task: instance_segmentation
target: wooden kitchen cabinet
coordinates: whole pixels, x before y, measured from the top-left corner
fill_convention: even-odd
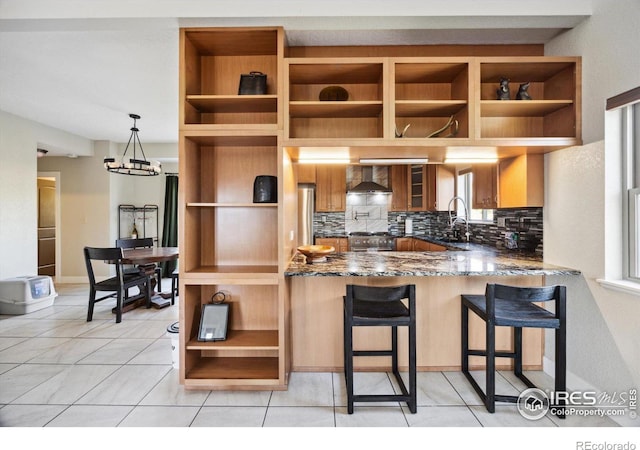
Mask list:
[[[316,212],[341,212],[346,210],[346,166],[342,165],[318,165],[316,168]]]
[[[407,211],[409,205],[407,193],[408,191],[408,169],[407,165],[392,165],[389,170],[390,186],[392,191],[391,196],[391,201],[389,207],[389,211],[399,212],[400,211]]]
[[[280,27],[258,28],[189,28],[180,30],[180,85],[179,172],[181,181],[179,199],[180,295],[180,382],[188,389],[286,390],[290,369],[290,352],[286,322],[288,300],[283,275],[285,266],[282,248],[287,248],[284,239],[285,216],[284,186],[294,186],[294,176],[291,164],[283,169],[282,134],[282,111],[278,109],[278,97],[282,96],[281,88],[284,33]],[[230,309],[227,337],[224,341],[206,342],[197,340],[203,307],[219,291],[225,291]],[[239,74],[259,70],[267,74],[267,93],[263,95],[237,95]],[[277,203],[253,203],[253,183],[258,175],[278,176]]]
[[[473,195],[472,204],[472,209],[494,209],[498,207],[498,171],[497,164],[477,164],[472,166],[472,191]]]
[[[413,251],[413,238],[396,238],[395,243],[396,247],[396,251]]]
[[[405,237],[407,238],[396,238],[396,251],[447,251],[446,247],[419,239]]]
[[[428,184],[427,179],[427,165],[408,165],[407,189],[408,203],[408,211],[426,211],[428,199],[427,194],[427,188]]]
[[[298,183],[309,184],[316,184],[316,164],[296,164],[297,172],[297,179]]]
[[[454,169],[449,166],[432,164],[427,166],[427,210],[432,211],[447,211],[450,199],[454,197],[455,193],[456,174]]]
[[[501,208],[524,207],[542,207],[544,202],[544,156],[540,154],[527,154],[516,157],[506,159],[499,161],[499,171],[498,175],[499,185],[499,197],[498,206]]]
[[[336,252],[345,252],[349,251],[348,240],[347,238],[315,238],[315,244],[320,245],[333,246]]]
[[[408,166],[408,184],[409,200],[408,211],[447,211],[448,203],[455,193],[455,172],[450,166],[431,164],[433,165],[414,165]]]

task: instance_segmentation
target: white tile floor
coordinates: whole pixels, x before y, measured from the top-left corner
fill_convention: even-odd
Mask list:
[[[88,287],[83,285],[59,285],[54,306],[23,316],[0,316],[0,426],[11,427],[510,427],[615,427],[615,423],[608,419],[570,417],[563,421],[554,417],[531,421],[520,416],[514,405],[499,405],[495,414],[488,414],[474,391],[460,372],[419,372],[418,377],[418,413],[412,414],[401,404],[356,404],[354,415],[346,414],[346,397],[342,373],[292,373],[288,391],[256,392],[188,391],[178,383],[178,371],[172,368],[170,339],[166,333],[166,327],[178,320],[178,304],[161,310],[141,308],[124,314],[122,323],[116,324],[111,310],[115,301],[108,300],[97,304],[93,322],[86,322]],[[387,373],[356,373],[356,392],[393,393],[394,384]],[[500,373],[496,390],[502,393],[519,393],[524,387],[509,373]],[[552,388],[552,379],[541,372],[527,374],[544,388]]]

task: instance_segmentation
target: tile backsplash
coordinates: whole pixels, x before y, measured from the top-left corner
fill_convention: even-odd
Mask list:
[[[346,233],[357,232],[388,232],[389,225],[388,224],[388,204],[389,194],[349,194],[346,196],[345,227]]]
[[[387,231],[391,234],[401,236],[405,234],[404,224],[407,218],[411,218],[413,222],[413,235],[429,235],[435,237],[446,237],[452,234],[448,224],[449,217],[447,212],[388,212],[385,206],[375,204],[381,200],[371,200],[372,205],[366,204],[369,200],[360,199],[350,206],[347,199],[347,211],[343,213],[314,213],[314,229],[316,235],[343,235],[353,231]],[[469,227],[471,242],[505,248],[505,234],[517,233],[519,249],[543,253],[543,208],[510,208],[494,210],[494,220],[489,223],[482,223],[472,222]],[[359,216],[357,221],[354,215],[358,212],[365,215],[368,211],[370,216]],[[456,226],[464,235],[464,223]],[[504,219],[504,226],[498,226]],[[381,218],[386,214],[386,219]],[[364,195],[358,197],[368,197]]]

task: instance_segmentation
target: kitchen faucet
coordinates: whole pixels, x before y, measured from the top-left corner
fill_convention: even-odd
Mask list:
[[[455,225],[464,221],[466,230],[465,236],[468,243],[470,238],[469,225],[469,212],[465,200],[459,196],[455,196],[450,199],[448,206],[449,218],[449,227],[453,232]],[[460,200],[464,209],[464,218],[457,216],[453,218],[451,204],[457,200]]]

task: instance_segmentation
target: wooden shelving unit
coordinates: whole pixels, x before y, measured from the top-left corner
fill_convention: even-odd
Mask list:
[[[581,58],[570,57],[515,56],[497,57],[501,50],[477,48],[444,47],[415,56],[408,46],[373,53],[371,49],[350,54],[329,48],[318,51],[294,51],[291,58],[284,58],[284,30],[278,26],[247,28],[188,28],[180,30],[179,128],[180,136],[180,293],[181,384],[193,389],[286,389],[291,362],[289,290],[285,287],[284,270],[296,250],[296,180],[293,167],[303,148],[313,148],[316,153],[334,155],[333,147],[342,149],[354,161],[363,157],[429,158],[429,164],[392,176],[405,184],[404,202],[419,210],[443,208],[442,196],[450,196],[437,180],[451,179],[444,166],[432,166],[453,155],[471,157],[486,150],[502,159],[501,172],[517,174],[526,168],[526,192],[514,203],[536,204],[536,158],[527,157],[526,165],[518,164],[520,155],[537,154],[581,143]],[[228,339],[223,342],[205,343],[196,340],[202,306],[218,291],[227,291],[231,308]],[[253,204],[253,182],[259,174],[278,177],[278,203]],[[238,95],[240,75],[257,70],[267,75],[267,90],[263,95]],[[342,174],[329,177],[326,168],[313,173],[317,184],[330,177],[326,210],[342,210],[344,206],[330,199],[332,190],[344,197]],[[320,101],[321,90],[334,85],[348,90],[347,101]],[[452,115],[459,128],[454,136],[425,137],[446,123]],[[509,78],[513,100],[496,101],[496,90],[502,77]],[[532,101],[515,101],[517,87],[527,81]],[[394,131],[409,125],[406,136],[397,138]]]
[[[439,129],[446,124],[452,115],[458,122],[458,131],[452,138],[465,138],[469,136],[469,62],[460,59],[404,58],[395,60],[391,63],[392,77],[394,85],[393,94],[393,106],[394,128],[401,130],[407,125],[411,125],[403,138],[424,138],[434,131]],[[445,137],[449,130],[442,133]]]
[[[285,172],[283,168],[282,135],[282,75],[284,43],[282,28],[239,28],[181,29],[180,174],[183,181],[180,186],[181,310],[180,323],[181,361],[180,380],[188,389],[286,389],[290,367],[286,315],[288,298],[283,284],[284,257],[283,242]],[[230,310],[227,340],[215,342],[199,342],[197,338],[202,308],[220,290],[226,294]],[[258,175],[278,176],[278,203],[253,203],[253,183]],[[263,95],[237,95],[240,74],[258,70],[267,74],[267,93]]]
[[[382,58],[291,58],[286,61],[286,71],[287,81],[285,85],[288,100],[285,105],[285,114],[287,138],[319,139],[330,138],[382,138],[384,133],[384,63]],[[339,86],[345,89],[350,97],[345,101],[321,101],[319,97],[322,90],[331,86]]]
[[[481,58],[479,65],[480,88],[475,99],[480,101],[480,139],[489,138],[566,138],[568,142],[579,140],[581,135],[580,92],[581,67],[579,58],[540,57],[504,58]],[[496,90],[501,78],[509,78],[510,94],[511,100],[496,100]],[[515,100],[520,85],[529,82],[528,92],[533,100]]]
[[[393,156],[406,157],[429,157],[431,162],[441,162],[448,156],[468,155],[470,149],[477,148],[480,153],[491,147],[497,147],[497,157],[512,157],[525,152],[542,153],[581,143],[581,59],[576,57],[511,56],[507,57],[477,56],[404,57],[380,58],[298,57],[285,60],[285,145],[292,148],[349,146],[352,158]],[[320,90],[331,85],[341,86],[349,92],[349,100],[340,102],[317,100]],[[512,100],[502,101],[496,99],[496,91],[502,77],[509,78]],[[529,93],[534,100],[515,100],[519,84],[530,82]],[[451,117],[457,122],[457,132],[453,126],[434,137],[426,138],[433,132],[445,126]],[[396,130],[402,131],[410,124],[403,137],[396,137]]]

